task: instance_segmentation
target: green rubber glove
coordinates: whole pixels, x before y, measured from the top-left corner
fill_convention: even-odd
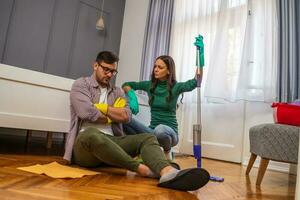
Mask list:
[[[133,89],[132,89],[127,92],[128,99],[129,97],[129,102],[130,108],[133,114],[136,115],[139,111],[139,106],[137,98],[135,93]]]
[[[204,67],[204,49],[203,36],[199,35],[199,36],[195,38],[196,40],[194,43],[194,44],[197,48],[197,56],[196,65],[199,67]]]

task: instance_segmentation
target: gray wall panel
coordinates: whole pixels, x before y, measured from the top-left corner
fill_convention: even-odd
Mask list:
[[[25,68],[41,71],[46,53],[48,39],[50,30],[50,26],[52,17],[53,8],[55,0],[40,1],[32,0],[17,0],[15,4],[14,12],[13,12],[8,32],[6,48],[4,54],[3,63],[17,66],[21,66]]]
[[[50,37],[47,56],[45,60],[44,71],[47,73],[65,77],[67,76],[69,55],[71,51],[72,37],[76,15],[78,5],[78,1],[70,0],[58,0],[56,6],[53,27]]]
[[[102,0],[0,0],[0,58],[0,62],[19,67],[26,68],[51,74],[75,79],[82,76],[90,75],[92,71],[91,65],[99,51],[106,50],[110,50],[118,54],[119,50],[125,4],[125,0],[105,0],[103,16],[105,21],[105,31],[96,30],[95,26],[97,21],[101,14],[101,6]]]
[[[100,49],[104,49],[104,35],[101,34],[101,31],[96,30],[95,26],[96,22],[99,17],[99,10],[92,5],[87,4],[83,2],[80,2],[80,7],[79,11],[78,22],[76,32],[74,36],[74,45],[70,64],[69,77],[73,78],[77,78],[81,75],[85,76],[89,76],[92,71],[92,65],[91,67],[92,62],[95,58]]]
[[[104,48],[119,54],[119,47],[120,45],[122,28],[123,20],[125,5],[125,1],[115,0],[109,0],[109,5],[107,3],[104,10],[109,13],[110,16],[107,23],[107,28],[106,33],[107,35]],[[118,9],[118,13],[114,12]],[[105,1],[105,3],[108,2],[108,1]]]
[[[10,16],[12,12],[12,11],[14,0],[0,0],[0,62],[2,62],[4,54],[4,50],[6,43],[7,34],[9,23]]]

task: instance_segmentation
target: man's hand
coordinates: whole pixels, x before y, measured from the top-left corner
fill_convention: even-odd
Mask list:
[[[107,115],[108,109],[108,104],[102,103],[97,103],[99,104],[94,104],[95,107],[99,110],[105,115]],[[107,122],[109,125],[112,121],[108,116],[107,118]]]
[[[99,104],[94,104],[95,107],[99,110],[105,115],[107,115],[108,109],[108,104],[102,103],[97,103]]]
[[[126,100],[123,98],[120,97],[116,99],[113,105],[113,107],[118,108],[124,108],[126,105]],[[107,121],[108,124],[112,123],[112,120],[108,117],[107,116],[108,123]]]
[[[113,105],[113,107],[118,108],[124,108],[126,105],[126,100],[123,98],[120,97],[116,99]],[[108,109],[108,104],[102,103],[97,103],[99,104],[94,104],[95,107],[99,110],[105,115],[107,115]],[[107,122],[108,124],[112,123],[112,121],[108,116],[107,118]]]
[[[126,100],[123,98],[120,97],[116,99],[113,105],[113,107],[118,108],[124,108],[126,105]]]
[[[112,122],[112,121],[108,116],[107,118],[107,124],[111,124]]]

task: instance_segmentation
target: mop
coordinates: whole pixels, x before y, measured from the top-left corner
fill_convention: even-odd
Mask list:
[[[201,148],[201,133],[202,129],[201,118],[201,85],[203,73],[204,63],[204,49],[203,36],[199,35],[196,39],[196,40],[194,44],[195,45],[197,49],[196,54],[197,77],[197,124],[193,124],[193,150],[195,159],[197,159],[197,168],[201,168],[202,163],[201,162],[202,155]],[[210,180],[212,181],[223,182],[225,178],[214,176],[210,176]]]

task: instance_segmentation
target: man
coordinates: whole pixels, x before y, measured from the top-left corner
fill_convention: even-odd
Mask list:
[[[160,176],[159,182],[158,186],[181,190],[195,190],[205,185],[209,179],[209,173],[203,169],[194,168],[192,169],[180,170],[173,168],[167,160],[162,152],[155,136],[150,134],[129,135],[125,136],[122,129],[122,123],[130,122],[131,116],[131,112],[127,103],[122,89],[114,87],[110,84],[110,79],[117,74],[117,67],[118,57],[109,51],[104,51],[99,53],[93,65],[93,74],[89,77],[80,78],[74,82],[70,93],[71,111],[71,120],[70,131],[67,138],[64,158],[70,162],[72,161],[81,166],[86,167],[97,167],[103,164],[107,164],[128,169],[146,177]],[[140,154],[145,164],[143,164],[132,158]]]

